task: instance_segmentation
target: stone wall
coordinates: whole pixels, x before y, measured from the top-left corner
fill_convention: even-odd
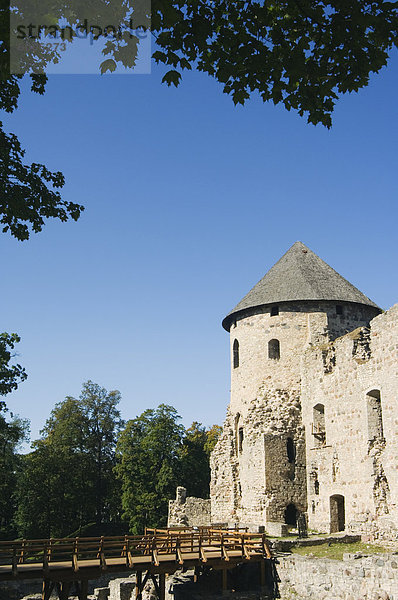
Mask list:
[[[271,316],[269,310],[252,310],[232,323],[230,334],[231,348],[231,400],[222,435],[212,455],[212,477],[210,491],[212,502],[212,521],[249,526],[253,530],[265,526],[266,522],[282,520],[287,505],[292,502],[302,510],[306,507],[305,470],[305,456],[301,423],[299,391],[300,383],[300,364],[297,359],[303,346],[307,343],[309,329],[307,315],[298,307],[280,306],[279,315]],[[289,464],[286,447],[288,436],[294,441],[296,459],[293,465]],[[271,358],[268,344],[277,339],[279,346],[279,356]],[[239,364],[234,366],[234,344],[239,343]],[[327,321],[325,314],[320,316],[322,323],[322,332],[326,331]]]
[[[303,512],[307,511],[307,498],[305,440],[301,414],[301,357],[305,348],[310,344],[320,343],[326,344],[330,339],[352,327],[366,324],[378,309],[347,304],[341,307],[343,314],[336,315],[336,304],[331,302],[281,303],[277,315],[271,316],[270,306],[251,309],[232,322],[230,332],[231,356],[231,400],[222,434],[211,457],[212,477],[210,492],[212,503],[212,522],[245,525],[254,530],[269,523],[285,522],[288,508]],[[272,355],[270,346],[276,339],[280,354]]]
[[[280,580],[279,589],[282,600],[398,600],[398,555],[375,555],[362,557],[345,553],[343,561],[302,556],[294,554],[278,558],[277,570]],[[244,565],[230,580],[230,584],[234,585],[234,591],[223,595],[221,591],[221,572],[213,571],[205,577],[200,578],[198,583],[193,583],[193,571],[183,572],[179,571],[166,579],[166,600],[205,600],[209,598],[220,599],[226,595],[237,600],[251,600],[270,599],[271,581],[267,583],[268,593],[255,592],[259,578],[257,565]],[[102,595],[96,595],[97,600],[128,600],[134,596],[134,578],[116,580],[103,589]],[[148,583],[142,600],[154,600],[153,585]]]
[[[293,501],[300,511],[306,511],[305,448],[301,424],[300,403],[298,395],[293,393],[289,394],[285,390],[263,389],[247,411],[246,418],[239,423],[238,427],[225,424],[222,438],[219,443],[219,451],[212,455],[212,471],[214,475],[211,487],[212,509],[212,522],[227,522],[231,525],[237,523],[255,529],[269,521],[284,521],[284,512],[287,506]],[[289,458],[287,450],[289,437],[294,448],[294,457]],[[240,424],[242,422],[243,435],[236,440],[236,430],[239,434]]]
[[[295,598],[297,594],[301,598],[315,600],[398,600],[398,555],[383,555],[354,558],[355,555],[346,554],[343,561],[317,558],[295,555],[279,558],[277,569],[280,579],[280,590],[282,599]]]
[[[179,486],[181,487],[177,487],[176,496],[176,500],[169,500],[168,527],[178,527],[185,526],[189,527],[210,526],[210,500],[192,497],[186,497],[186,488]]]
[[[253,529],[287,521],[287,510],[307,512],[310,528],[325,532],[341,530],[348,526],[348,530],[393,538],[398,527],[398,339],[398,306],[372,319],[379,309],[352,303],[314,302],[291,303],[279,305],[279,313],[272,317],[270,307],[259,307],[239,314],[230,329],[231,359],[231,400],[222,434],[211,457],[212,478],[210,487],[212,522],[245,525]],[[279,344],[279,357],[271,357],[269,345],[275,339]]]
[[[363,556],[346,554],[343,561],[294,555],[278,556],[277,572],[280,578],[279,589],[282,600],[398,600],[398,554]],[[166,579],[166,600],[201,600],[222,598],[220,572],[214,572],[199,580],[199,584],[193,582],[193,571],[183,572],[179,571]],[[95,584],[96,588],[90,598],[97,600],[129,600],[135,596],[135,576],[112,579],[102,587],[98,587],[99,581]],[[271,597],[267,594],[254,591],[258,583],[258,566],[244,565],[235,576],[235,583],[246,591],[235,590],[226,595],[237,600],[258,600]],[[143,600],[155,600],[154,586],[149,581],[143,594]],[[21,598],[21,595],[14,596],[10,595],[6,598]],[[270,581],[267,588],[271,588]]]
[[[343,506],[343,525],[352,531],[365,533],[378,537],[397,538],[398,531],[398,305],[396,305],[388,311],[372,320],[369,328],[360,328],[332,342],[307,349],[303,358],[301,398],[307,443],[308,497],[308,515],[310,527],[320,531],[329,531],[332,524],[333,504],[336,500]],[[323,412],[323,435],[317,432],[316,422],[319,417],[319,406]]]

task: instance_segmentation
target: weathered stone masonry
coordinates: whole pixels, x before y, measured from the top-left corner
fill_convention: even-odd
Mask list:
[[[176,493],[176,500],[169,500],[168,523],[168,527],[177,527],[208,526],[210,523],[210,500],[186,496],[186,488],[179,486]]]
[[[221,437],[212,455],[211,522],[264,527],[275,534],[283,523],[294,524],[298,511],[306,513],[311,527],[322,531],[349,529],[381,535],[397,526],[398,520],[396,501],[398,493],[398,364],[397,307],[382,315],[376,305],[302,244],[297,242],[223,321],[223,325],[230,333],[231,355],[231,400]]]
[[[388,311],[372,320],[369,328],[357,329],[327,345],[307,349],[304,356],[302,370],[302,390],[303,422],[307,432],[307,446],[309,523],[314,529],[327,530],[330,526],[330,500],[335,494],[344,499],[345,526],[352,530],[390,537],[397,531],[398,517],[398,304]],[[312,433],[315,413],[314,406],[322,406],[324,415],[324,436],[320,443]],[[334,356],[333,366],[325,368],[323,356],[326,352]]]
[[[358,556],[346,554],[343,561],[294,555],[279,559],[278,572],[281,579],[280,588],[282,598],[292,598],[291,592],[295,592],[299,597],[320,600],[398,600],[398,560],[396,555],[382,555]]]

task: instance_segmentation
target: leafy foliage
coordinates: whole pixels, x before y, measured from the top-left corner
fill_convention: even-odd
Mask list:
[[[209,498],[210,469],[209,458],[218,436],[217,428],[222,429],[215,424],[208,432],[204,426],[197,422],[193,422],[190,428],[186,430],[185,434],[179,454],[180,457],[181,483],[187,490],[188,495],[198,497],[205,498]]]
[[[208,457],[209,457],[222,433],[223,429],[220,425],[213,425],[207,432],[207,438],[204,447],[204,449]]]
[[[13,355],[12,352],[16,343],[20,342],[20,337],[16,334],[1,333],[0,336],[0,395],[5,395],[16,389],[17,389],[19,383],[25,380],[27,376],[24,368],[17,364],[12,365],[11,363]],[[4,409],[5,403],[0,401],[0,410]]]
[[[257,93],[265,101],[283,104],[287,110],[295,110],[301,115],[307,115],[308,121],[330,127],[334,105],[340,95],[358,90],[368,84],[370,74],[378,71],[387,64],[389,53],[398,42],[398,3],[380,0],[255,0],[151,0],[126,0],[110,3],[106,0],[89,0],[85,6],[85,14],[95,15],[95,21],[101,24],[112,22],[123,26],[125,32],[120,36],[107,36],[103,52],[106,58],[101,65],[101,72],[113,71],[118,63],[128,68],[136,64],[139,37],[128,28],[132,17],[135,26],[150,30],[157,42],[153,60],[168,67],[162,81],[169,85],[179,85],[183,71],[195,68],[215,78],[223,87],[223,91],[231,96],[235,104],[244,104],[253,93]],[[72,26],[81,22],[80,3],[74,0],[52,4],[43,2],[33,8],[45,16],[45,22],[56,23],[60,16],[66,17]],[[40,56],[35,45],[33,64],[44,64],[51,56]],[[14,79],[7,92],[8,96],[13,94]]]
[[[84,208],[80,205],[62,200],[60,193],[51,188],[62,188],[64,184],[64,178],[61,172],[51,172],[43,165],[34,163],[27,165],[23,162],[24,153],[16,136],[5,134],[0,121],[0,222],[3,226],[3,232],[8,231],[20,241],[28,239],[31,231],[40,233],[44,224],[44,220],[51,217],[66,221],[70,217],[76,221]]]
[[[27,441],[28,435],[28,422],[16,416],[11,415],[11,419],[7,420],[3,414],[0,414],[0,539],[10,539],[16,536],[16,532],[13,526],[13,518],[16,508],[17,500],[15,494],[17,476],[20,466],[21,457],[17,453],[18,447],[23,441]]]
[[[199,423],[195,421],[187,431],[179,422],[180,418],[173,407],[162,404],[157,408],[144,411],[140,416],[128,421],[125,430],[121,433],[117,447],[117,465],[115,471],[121,483],[123,515],[128,522],[131,532],[141,533],[145,527],[165,526],[167,522],[168,502],[174,496],[177,485],[182,485],[187,488],[188,494],[201,497],[208,497],[210,476],[209,455],[215,439],[218,426],[214,426],[208,431]]]
[[[122,485],[122,498],[123,516],[128,521],[131,531],[135,533],[141,533],[145,526],[166,526],[168,500],[173,497],[179,478],[179,454],[184,434],[184,427],[177,422],[180,418],[175,409],[170,406],[162,404],[156,409],[149,409],[143,412],[140,416],[128,421],[126,427],[120,436],[117,447],[117,455],[118,463],[115,471]]]
[[[379,71],[387,62],[389,52],[393,46],[397,46],[398,10],[396,3],[370,0],[275,0],[271,2],[260,0],[178,1],[152,0],[152,27],[159,49],[154,56],[157,61],[181,70],[195,66],[213,77],[223,85],[224,92],[231,95],[235,104],[244,104],[253,92],[258,92],[263,100],[283,104],[285,108],[297,110],[300,115],[307,114],[309,123],[321,123],[330,128],[333,108],[339,95],[358,90],[368,84],[370,73]]]
[[[64,178],[61,172],[52,172],[40,163],[25,164],[23,158],[25,153],[16,136],[5,132],[0,121],[0,222],[3,232],[9,232],[20,241],[27,240],[32,232],[40,232],[47,218],[57,218],[65,222],[70,218],[76,221],[85,208],[75,203],[62,200],[58,190],[64,186]],[[21,76],[10,73],[9,21],[10,3],[4,0],[0,0],[0,109],[10,113],[17,108],[20,91]],[[46,76],[34,73],[31,77],[31,90],[42,95],[45,89]],[[44,65],[52,58],[52,54],[41,48],[41,59]],[[30,56],[35,55],[31,51]]]
[[[109,522],[116,520],[119,510],[119,503],[118,498],[119,490],[113,476],[113,469],[115,465],[115,449],[119,433],[124,424],[117,408],[121,398],[119,391],[108,392],[95,383],[89,381],[84,384],[82,393],[80,397],[80,404],[83,411],[85,427],[85,450],[90,458],[92,473],[93,489],[95,504],[95,521],[98,525],[104,521]]]
[[[120,398],[119,391],[109,392],[90,381],[85,383],[79,399],[69,397],[55,406],[41,433],[42,437],[32,444],[32,452],[18,458],[18,469],[3,486],[0,479],[0,506],[7,493],[15,499],[2,524],[10,529],[13,522],[19,535],[25,537],[55,537],[68,535],[115,534],[122,532],[127,524],[132,532],[141,533],[145,526],[163,526],[167,524],[168,501],[174,496],[177,485],[184,485],[190,495],[208,497],[210,476],[209,454],[221,429],[218,425],[207,430],[197,421],[187,430],[179,423],[180,417],[173,407],[162,404],[156,409],[147,410],[124,426],[117,408]],[[15,421],[15,432],[22,431],[20,437],[16,436],[14,446],[11,425],[4,429],[11,451],[22,437],[23,422]],[[0,418],[0,445],[4,426]],[[17,512],[12,520],[12,511]]]
[[[101,525],[113,522],[116,526],[119,516],[119,492],[113,474],[116,439],[122,424],[117,406],[121,395],[116,391],[109,392],[90,381],[85,384],[79,400],[69,396],[54,408],[41,433],[43,438],[33,443],[33,451],[24,457],[19,481],[17,521],[20,533],[26,537],[63,536],[80,530],[89,523]]]

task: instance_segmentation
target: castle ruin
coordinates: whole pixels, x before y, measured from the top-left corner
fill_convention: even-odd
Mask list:
[[[295,525],[299,513],[305,513],[310,529],[326,532],[348,530],[373,536],[397,537],[398,523],[398,305],[385,312],[300,242],[296,242],[262,279],[224,319],[223,326],[230,333],[231,359],[231,399],[222,434],[211,456],[211,522],[265,529],[270,534],[281,534],[286,526]]]

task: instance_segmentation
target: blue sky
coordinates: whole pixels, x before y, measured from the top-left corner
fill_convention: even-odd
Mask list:
[[[2,261],[1,330],[20,333],[19,360],[28,371],[29,379],[5,399],[12,410],[31,420],[33,440],[56,402],[68,395],[78,396],[83,382],[90,379],[109,389],[122,391],[122,415],[127,419],[163,402],[176,407],[187,426],[195,419],[207,425],[222,423],[229,399],[229,343],[220,321],[296,240],[301,240],[384,309],[398,301],[397,262],[397,117],[398,59],[395,55],[386,69],[373,78],[369,87],[338,102],[332,130],[312,126],[295,114],[253,98],[245,107],[237,107],[206,74],[189,73],[178,90],[161,85],[162,72],[154,65],[151,75],[109,75],[51,76],[44,97],[30,93],[26,82],[18,111],[2,118],[7,130],[17,134],[26,150],[26,160],[43,163],[66,174],[64,197],[87,207],[78,223],[49,222],[43,231],[22,244],[4,233],[0,237]]]

